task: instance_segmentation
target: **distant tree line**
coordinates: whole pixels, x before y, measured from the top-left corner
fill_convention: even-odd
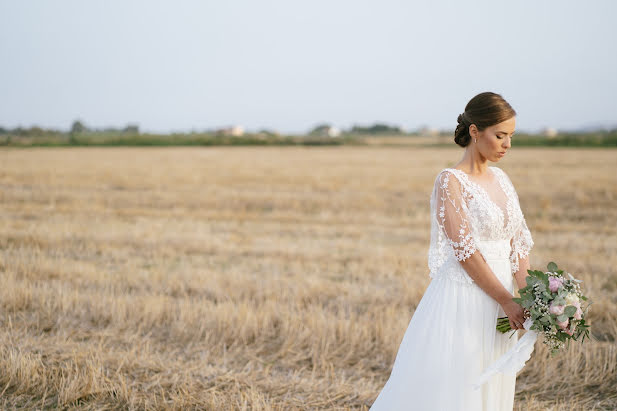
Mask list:
[[[351,128],[350,132],[354,134],[368,134],[372,135],[381,134],[404,134],[403,128],[396,126],[392,126],[382,123],[377,123],[373,125],[365,127],[361,126],[355,125]]]
[[[406,134],[402,127],[390,125],[383,123],[377,123],[369,126],[354,125],[349,129],[345,130],[345,129],[340,130],[341,134],[366,135],[399,135]],[[308,135],[324,135],[331,134],[330,131],[335,128],[331,125],[327,123],[321,123],[310,130]]]
[[[87,127],[81,120],[75,120],[68,131],[63,131],[58,129],[44,128],[37,126],[33,126],[28,128],[18,127],[11,129],[0,126],[0,135],[5,135],[9,134],[18,137],[35,137],[55,135],[93,133],[116,133],[139,134],[139,126],[134,124],[129,124],[122,128],[114,128],[112,127],[97,129]]]
[[[383,123],[377,123],[367,126],[355,125],[345,131],[324,123],[318,124],[305,135],[283,135],[266,129],[253,133],[231,133],[228,129],[219,130],[193,131],[186,133],[142,133],[137,125],[129,124],[122,128],[111,127],[98,129],[89,127],[80,120],[75,120],[68,130],[49,129],[33,126],[28,128],[18,127],[11,129],[0,126],[0,146],[143,146],[152,145],[163,146],[186,145],[337,145],[345,144],[362,145],[367,144],[367,137],[378,136],[408,136],[414,140],[416,135],[430,138],[420,143],[429,146],[451,146],[452,131],[448,132],[425,127],[411,132],[406,132],[400,127]],[[609,130],[605,129],[591,130],[583,132],[556,132],[552,135],[517,133],[513,143],[519,146],[580,146],[617,147],[617,127]],[[403,139],[397,144],[406,144]]]

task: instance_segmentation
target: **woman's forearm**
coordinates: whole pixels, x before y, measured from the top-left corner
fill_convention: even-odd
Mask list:
[[[501,305],[510,300],[514,297],[503,285],[499,279],[496,276],[488,264],[484,259],[480,252],[474,252],[470,257],[460,263],[465,270],[477,285]]]
[[[517,283],[519,289],[526,287],[526,277],[530,275],[527,272],[527,270],[530,269],[530,265],[529,256],[524,257],[526,258],[519,259],[519,267],[518,271],[513,274]]]

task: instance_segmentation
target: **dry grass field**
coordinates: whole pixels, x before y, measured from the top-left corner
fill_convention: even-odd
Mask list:
[[[429,198],[436,172],[457,162],[464,151],[459,148],[381,147],[332,147],[88,148],[0,149],[0,409],[205,409],[209,410],[368,409],[385,382],[406,327],[429,282],[427,260],[429,237]],[[532,268],[544,269],[550,260],[582,279],[585,293],[593,300],[589,318],[595,340],[573,345],[552,360],[541,341],[517,379],[515,410],[617,410],[617,149],[516,148],[497,164],[511,176],[536,245],[531,256]]]

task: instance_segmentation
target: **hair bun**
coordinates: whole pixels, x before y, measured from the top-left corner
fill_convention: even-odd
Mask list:
[[[454,133],[455,138],[454,139],[455,143],[462,147],[466,147],[469,143],[472,137],[469,134],[469,124],[464,111],[457,118],[458,125],[457,126]]]
[[[464,112],[460,114],[459,115],[457,119],[457,121],[460,125],[461,124],[466,122],[465,114]]]

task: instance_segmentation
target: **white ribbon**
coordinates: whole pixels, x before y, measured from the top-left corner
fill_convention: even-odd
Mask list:
[[[539,333],[535,330],[529,330],[533,322],[531,318],[527,318],[524,323],[523,326],[526,331],[525,335],[518,340],[515,346],[505,353],[485,370],[472,384],[475,391],[494,374],[500,372],[514,376],[522,369],[526,362],[530,357],[533,349]]]

